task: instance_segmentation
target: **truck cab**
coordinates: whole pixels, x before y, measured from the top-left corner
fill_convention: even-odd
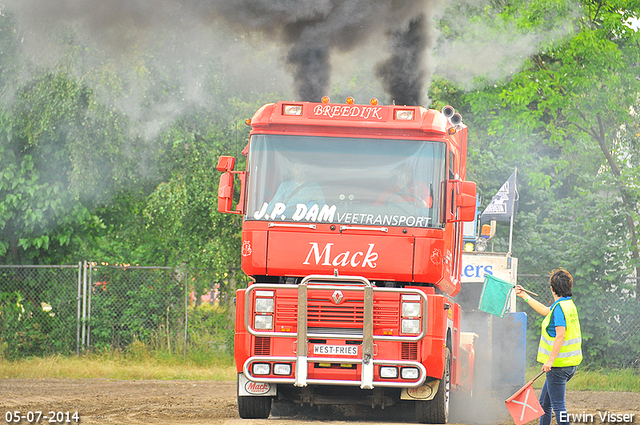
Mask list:
[[[447,422],[450,390],[470,388],[473,368],[473,339],[462,335],[459,306],[452,298],[461,290],[462,222],[475,220],[476,183],[466,181],[466,127],[451,106],[439,111],[414,106],[378,105],[376,101],[361,106],[348,99],[346,104],[299,102],[280,102],[263,106],[252,118],[250,140],[243,153],[248,156],[246,170],[236,171],[234,157],[221,157],[217,168],[221,173],[218,206],[220,212],[242,214],[242,270],[253,279],[248,288],[237,290],[235,356],[238,374],[238,405],[241,418],[269,417],[272,401],[316,404],[355,403],[384,406],[399,403],[413,403],[419,422]],[[241,183],[239,201],[233,199],[235,180]]]

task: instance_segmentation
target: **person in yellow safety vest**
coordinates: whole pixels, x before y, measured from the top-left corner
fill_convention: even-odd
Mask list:
[[[546,380],[543,387],[540,399],[540,403],[546,413],[540,418],[539,425],[550,425],[552,417],[552,410],[555,414],[558,425],[569,424],[565,403],[566,384],[575,374],[577,365],[581,363],[582,359],[580,323],[576,306],[571,299],[572,293],[573,279],[570,273],[560,267],[552,272],[549,281],[554,299],[554,303],[549,307],[533,299],[517,284],[516,289],[516,295],[520,297],[537,312],[545,316],[542,325],[540,342],[538,348],[537,361],[543,364],[542,371],[546,373]]]

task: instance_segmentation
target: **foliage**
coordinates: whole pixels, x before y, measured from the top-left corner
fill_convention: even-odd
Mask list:
[[[454,5],[458,13],[469,13],[470,29],[456,24],[454,13],[445,15],[441,24],[443,43],[471,43],[483,32],[509,34],[509,48],[518,49],[520,40],[538,41],[539,48],[519,58],[517,49],[510,57],[523,63],[522,69],[498,77],[488,71],[484,74],[476,72],[474,83],[460,82],[468,91],[455,90],[456,84],[450,81],[436,81],[434,92],[461,103],[464,118],[470,129],[469,176],[477,182],[485,206],[517,165],[520,185],[520,199],[514,234],[514,256],[519,258],[519,273],[544,273],[561,266],[570,271],[575,277],[574,291],[582,322],[586,362],[619,367],[619,356],[607,355],[622,322],[629,329],[638,329],[637,300],[638,285],[626,278],[639,275],[638,228],[638,142],[639,138],[637,109],[640,81],[637,77],[640,60],[640,32],[627,22],[630,17],[638,18],[639,2],[632,0],[586,1],[574,1],[518,0]],[[508,226],[498,224],[498,234],[494,241],[495,249],[507,251]],[[626,344],[631,351],[640,348],[631,338]],[[478,68],[482,69],[482,58],[478,58]]]
[[[96,98],[92,90],[63,70],[42,73],[19,88],[11,112],[5,112],[0,121],[1,128],[0,160],[2,171],[0,178],[0,223],[2,227],[0,254],[7,262],[20,263],[24,261],[36,262],[64,261],[69,253],[81,243],[79,233],[88,237],[103,226],[94,212],[96,206],[109,200],[114,190],[128,179],[127,165],[130,161],[123,151],[123,117],[101,104]]]
[[[76,334],[77,314],[74,287],[65,284],[69,282],[63,276],[73,276],[75,269],[61,270],[59,275],[54,275],[43,269],[33,269],[31,273],[24,273],[17,269],[1,269],[0,277],[0,339],[3,355],[8,358],[36,355],[40,356],[55,353],[72,353],[76,346]]]
[[[229,307],[225,306],[213,306],[206,304],[196,307],[189,308],[189,342],[190,352],[193,348],[197,352],[208,351],[215,353],[232,356],[233,352],[235,331],[234,314],[233,306]]]
[[[264,103],[289,96],[274,76],[266,90],[257,78],[244,78],[244,72],[273,73],[272,50],[241,52],[228,34],[222,41],[242,64],[235,69],[214,53],[197,57],[203,78],[185,79],[189,71],[181,44],[159,39],[151,49],[133,52],[124,60],[100,52],[71,27],[56,34],[62,54],[51,66],[35,66],[25,53],[15,19],[0,12],[0,262],[6,264],[48,264],[76,262],[81,257],[113,263],[179,266],[198,295],[219,286],[223,311],[229,305],[235,289],[248,281],[239,267],[241,217],[216,212],[218,172],[214,170],[219,155],[239,155],[237,171],[246,166],[239,152],[245,146],[248,129],[241,123]],[[640,9],[639,0],[510,0],[452,3],[439,21],[442,75],[433,75],[429,95],[436,110],[450,103],[461,113],[470,130],[468,177],[477,182],[484,206],[517,166],[520,183],[520,201],[513,246],[522,273],[543,273],[562,265],[574,274],[576,300],[583,320],[586,356],[596,364],[606,363],[613,333],[638,326],[637,300],[638,284],[625,278],[639,275],[640,141],[639,95],[640,33],[627,23]],[[174,311],[152,291],[127,292],[125,281],[109,278],[110,286],[120,290],[101,295],[99,314],[110,316],[114,302],[131,302],[130,318],[142,326],[153,323],[153,333],[118,333],[114,327],[94,327],[99,345],[115,342],[124,349],[136,341],[160,345],[171,332]],[[52,330],[56,321],[41,308],[42,297],[2,287],[2,331],[39,314]],[[331,94],[339,99],[353,94],[362,102],[376,85],[361,63],[345,68],[353,77],[335,82]],[[24,351],[42,353],[53,333],[26,326]],[[507,250],[508,226],[499,225],[494,250]],[[220,325],[220,314],[196,310],[202,321]],[[637,337],[629,334],[629,344],[640,348]],[[474,51],[479,42],[494,49]],[[492,56],[498,50],[515,53],[508,56]],[[615,305],[602,304],[613,295],[618,301]]]
[[[154,343],[170,351],[174,348],[184,330],[184,282],[178,281],[172,271],[157,269],[139,269],[122,267],[100,266],[93,269],[92,276],[93,288],[91,288],[91,314],[88,323],[91,328],[91,347],[98,350],[111,348],[124,349],[137,341],[146,344]]]

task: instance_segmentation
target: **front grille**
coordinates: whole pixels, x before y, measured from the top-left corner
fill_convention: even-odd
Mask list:
[[[325,323],[329,322],[339,324],[358,324],[361,326],[363,322],[364,309],[362,301],[348,301],[341,304],[343,305],[332,305],[325,300],[313,299],[309,299],[307,311],[309,327],[313,323]]]
[[[308,327],[308,333],[314,333],[334,335],[348,335],[356,337],[362,337],[362,329],[354,328],[339,328],[317,327]]]
[[[354,291],[343,291],[345,299],[339,304],[332,303],[331,296],[334,291],[321,290],[309,291],[307,311],[309,328],[357,328],[362,329],[363,324],[364,308],[363,293]],[[399,325],[399,313],[400,303],[399,296],[388,297],[383,300],[374,298],[373,315],[374,327],[391,328],[397,329]],[[275,320],[276,326],[296,326],[297,322],[298,304],[297,291],[277,291],[277,306],[275,314]]]

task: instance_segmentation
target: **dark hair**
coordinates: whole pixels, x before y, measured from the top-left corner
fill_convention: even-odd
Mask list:
[[[573,279],[570,273],[565,270],[561,268],[552,271],[550,277],[549,282],[555,294],[561,297],[571,297],[572,293]]]

